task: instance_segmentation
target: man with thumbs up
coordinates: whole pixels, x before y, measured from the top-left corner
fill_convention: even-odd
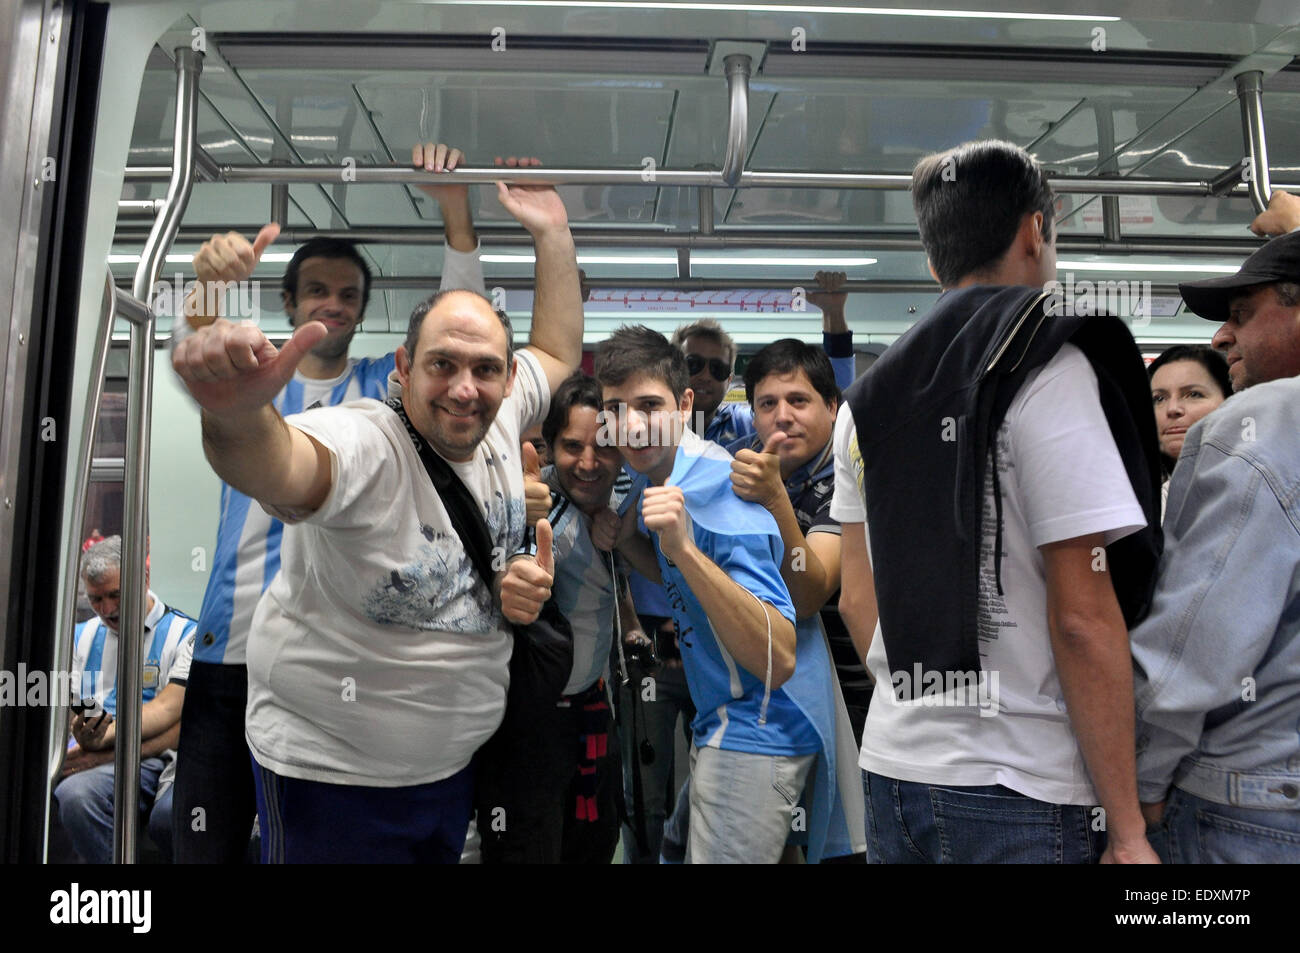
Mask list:
[[[289,342],[279,351],[254,327],[217,321],[177,345],[172,364],[203,410],[204,450],[218,475],[285,524],[279,571],[257,604],[249,637],[246,739],[254,757],[264,862],[456,862],[463,844],[471,806],[470,758],[502,720],[511,639],[498,601],[503,579],[488,590],[469,552],[466,523],[452,512],[453,482],[479,511],[475,518],[500,562],[518,547],[524,533],[524,496],[518,450],[520,432],[544,417],[552,390],[580,361],[582,313],[574,248],[563,203],[551,187],[498,184],[498,197],[534,238],[537,264],[535,306],[529,347],[515,354],[509,318],[472,291],[443,290],[416,309],[396,361],[389,402],[366,399],[283,418],[273,401],[308,357],[326,359],[331,335],[347,332],[345,305],[306,311]],[[545,573],[525,581],[546,590]],[[344,298],[338,286],[326,286],[329,298]],[[343,313],[337,327],[327,320],[335,310]],[[511,601],[512,617],[527,609]]]
[[[255,810],[254,784],[244,732],[247,691],[246,646],[255,606],[278,569],[283,526],[237,489],[224,484],[215,555],[199,618],[195,654],[177,763],[173,836],[178,863],[237,863],[245,857]],[[324,324],[328,333],[308,352],[273,401],[282,416],[364,398],[386,398],[389,376],[395,369],[395,353],[365,358],[349,358],[349,346],[365,315],[372,275],[366,259],[350,241],[317,237],[299,246],[285,268],[280,299],[294,329],[314,320]],[[262,228],[252,242],[236,232],[215,235],[202,245],[192,260],[197,280],[182,320],[173,329],[173,346],[217,320],[222,309],[222,288],[249,280],[282,226],[274,222]],[[444,225],[445,244],[440,287],[484,291],[481,261],[471,216],[467,185],[441,184],[419,187],[438,202]],[[451,172],[464,160],[460,149],[433,143],[413,147],[412,164],[438,176]]]
[[[781,568],[800,620],[820,614],[856,741],[859,745],[873,686],[837,609],[840,574],[840,526],[830,515],[834,481],[833,431],[841,394],[830,361],[823,351],[793,338],[776,341],[757,352],[747,365],[744,377],[747,397],[753,409],[756,434],[734,442],[726,448],[733,454],[732,483],[738,497],[763,505],[776,519],[786,551]]]
[[[645,537],[620,531],[614,542],[645,575],[663,583],[671,605],[690,691],[698,713],[692,725],[693,742],[687,863],[777,863],[791,833],[807,833],[810,862],[816,862],[845,825],[836,797],[835,728],[827,702],[832,675],[823,641],[798,637],[789,589],[780,574],[784,548],[776,521],[760,506],[737,498],[731,487],[731,455],[685,428],[694,404],[685,355],[650,328],[624,326],[598,347],[595,365],[604,403],[604,442],[616,444],[629,467],[650,479],[640,501],[640,519],[653,542],[650,561],[644,557]]]

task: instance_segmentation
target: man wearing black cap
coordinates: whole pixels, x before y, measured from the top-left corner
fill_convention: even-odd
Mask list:
[[[1300,273],[1300,232],[1273,239],[1248,258],[1235,276],[1179,285],[1189,310],[1221,324],[1212,341],[1228,358],[1235,396],[1189,430],[1172,479],[1165,523],[1165,554],[1150,615],[1133,632],[1139,793],[1152,842],[1165,860],[1177,863],[1300,862],[1300,599]],[[1280,192],[1252,227],[1261,233],[1278,233],[1300,224],[1300,201]]]

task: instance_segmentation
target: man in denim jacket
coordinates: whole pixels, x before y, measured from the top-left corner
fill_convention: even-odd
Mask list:
[[[1165,523],[1165,552],[1151,613],[1133,632],[1139,795],[1152,830],[1151,841],[1164,860],[1179,863],[1300,862],[1300,545],[1300,239],[1300,232],[1274,239],[1250,257],[1236,275],[1180,285],[1187,307],[1204,318],[1223,322],[1212,342],[1228,358],[1235,396],[1190,429],[1172,479]],[[1300,200],[1280,192],[1256,223],[1256,231],[1283,232],[1300,225]]]

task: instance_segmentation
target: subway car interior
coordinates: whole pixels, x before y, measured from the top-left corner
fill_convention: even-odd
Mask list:
[[[0,150],[4,302],[9,319],[0,341],[5,387],[0,393],[0,591],[3,670],[54,671],[66,665],[74,626],[89,611],[78,599],[77,561],[89,536],[123,535],[124,619],[143,617],[142,595],[128,592],[149,554],[150,586],[183,612],[197,617],[212,563],[222,485],[203,456],[198,411],[171,368],[169,342],[198,246],[213,234],[235,231],[251,239],[268,221],[282,224],[241,306],[275,342],[290,334],[279,282],[293,249],[316,235],[356,240],[375,280],[352,356],[381,356],[401,345],[412,308],[437,288],[443,260],[442,220],[409,159],[413,145],[431,142],[459,147],[481,250],[487,287],[513,318],[517,342],[526,340],[532,306],[533,244],[496,199],[496,157],[537,156],[540,169],[510,171],[508,181],[558,184],[590,291],[585,306],[585,350],[626,322],[664,331],[705,316],[722,322],[745,356],[781,337],[821,342],[822,313],[806,300],[818,271],[843,271],[859,373],[936,302],[940,290],[926,265],[908,188],[919,158],[972,139],[1004,139],[1025,148],[1048,170],[1056,195],[1058,274],[1068,300],[1086,294],[1126,321],[1147,359],[1174,343],[1208,343],[1213,328],[1184,307],[1177,282],[1231,274],[1260,243],[1247,227],[1275,189],[1300,190],[1300,11],[1283,1],[952,0],[939,10],[908,3],[608,2],[216,0],[209,2],[11,0],[0,13],[5,135]],[[68,742],[68,705],[0,705],[0,854],[10,863],[50,858],[51,795]],[[145,835],[130,816],[119,822],[119,857]]]

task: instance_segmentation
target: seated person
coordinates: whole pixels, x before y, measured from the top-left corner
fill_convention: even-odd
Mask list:
[[[67,830],[77,853],[89,863],[112,863],[115,771],[114,759],[121,550],[121,536],[112,536],[87,548],[82,559],[81,574],[95,617],[76,627],[72,685],[80,687],[86,711],[72,715],[72,741],[63,765],[63,779],[54,790],[61,822]],[[149,833],[168,859],[171,855],[170,818],[172,781],[182,705],[194,645],[195,621],[165,605],[149,590],[144,625],[141,730],[141,812],[148,812]]]
[[[653,538],[653,550],[636,530],[638,507],[629,507],[616,541],[620,550],[648,577],[661,579],[669,595],[691,696],[699,712],[694,721],[687,863],[776,863],[791,832],[807,822],[810,861],[819,861],[830,821],[835,731],[824,698],[830,691],[830,662],[822,640],[797,639],[789,592],[780,574],[782,547],[776,522],[762,507],[738,499],[730,489],[730,455],[685,428],[693,407],[685,356],[658,333],[644,327],[622,327],[599,347],[595,365],[607,416],[603,426],[632,469],[650,478],[639,505],[640,520]],[[799,803],[812,778],[815,796],[804,814]]]

